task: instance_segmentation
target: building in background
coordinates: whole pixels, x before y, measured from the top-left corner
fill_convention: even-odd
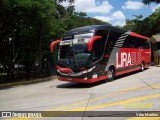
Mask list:
[[[160,32],[159,34],[153,35],[151,38],[152,45],[153,49],[152,54],[153,52],[152,57],[152,61],[154,61],[154,64],[160,66]]]

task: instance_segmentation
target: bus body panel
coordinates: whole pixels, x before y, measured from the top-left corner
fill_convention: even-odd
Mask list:
[[[138,70],[142,69],[141,68],[141,64],[143,63],[145,64],[145,68],[148,68],[149,67],[151,62],[151,58],[149,54],[151,53],[150,50],[151,49],[142,49],[126,48],[121,48],[120,52],[116,54],[117,58],[116,59],[116,65],[115,63],[116,69],[116,76],[121,75],[126,73],[131,72]]]
[[[87,79],[83,78],[85,79],[76,78],[72,78],[67,76],[68,77],[64,77],[58,76],[58,80],[72,82],[85,83],[91,83],[99,81],[106,79],[107,79],[107,76],[105,75],[103,76],[101,76],[97,78],[93,78]]]
[[[101,25],[97,26],[90,26],[74,29],[69,31],[64,34],[60,43],[60,47],[64,47],[66,47],[63,54],[60,51],[63,48],[60,48],[58,60],[60,57],[64,57],[61,61],[57,62],[57,76],[59,80],[64,81],[72,82],[87,83],[91,83],[107,79],[108,78],[107,73],[108,71],[111,67],[115,69],[115,76],[116,76],[131,72],[142,69],[141,68],[142,64],[144,64],[144,67],[147,68],[150,66],[151,60],[151,54],[150,39],[146,37],[133,32],[122,31],[117,28],[112,27],[110,26],[105,26]],[[92,58],[92,64],[89,63],[81,67],[74,68],[76,67],[70,67],[71,65],[69,64],[74,63],[75,62],[79,66],[79,64],[85,61],[85,57],[83,56],[89,56],[86,58]],[[66,58],[67,50],[70,49],[69,53],[71,57],[72,54],[76,55],[75,56],[86,49],[88,52],[84,53],[77,57],[77,59],[73,58],[72,60],[67,58]],[[77,63],[74,61],[78,61],[80,63]],[[87,31],[89,33],[84,33]],[[74,47],[71,46],[76,46]]]

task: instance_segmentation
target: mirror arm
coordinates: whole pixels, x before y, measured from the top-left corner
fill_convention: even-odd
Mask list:
[[[88,44],[88,51],[92,51],[94,41],[98,40],[99,39],[103,37],[101,36],[95,36],[93,37],[89,40],[87,46]]]
[[[60,42],[62,40],[55,40],[57,41],[53,41],[50,45],[50,52],[53,52],[54,46]]]

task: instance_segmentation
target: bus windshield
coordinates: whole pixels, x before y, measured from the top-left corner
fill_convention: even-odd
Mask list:
[[[60,46],[58,58],[58,61],[57,62],[62,65],[73,67],[79,67],[77,68],[84,67],[85,67],[89,65],[91,58],[91,56],[87,49],[87,44],[76,44],[74,45],[64,45]]]

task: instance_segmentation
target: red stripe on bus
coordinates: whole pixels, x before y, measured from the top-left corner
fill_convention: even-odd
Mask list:
[[[61,68],[61,67],[57,65],[56,67],[57,69],[58,70],[63,73],[69,73],[67,74],[72,73],[72,70],[69,68]]]
[[[149,38],[138,34],[133,32],[131,32],[130,35],[133,36],[146,39],[149,40],[151,40]]]
[[[142,68],[140,67],[136,66],[138,67],[128,70],[125,70],[120,72],[116,72],[116,76],[123,75],[121,74],[129,73],[134,71],[139,70]]]

